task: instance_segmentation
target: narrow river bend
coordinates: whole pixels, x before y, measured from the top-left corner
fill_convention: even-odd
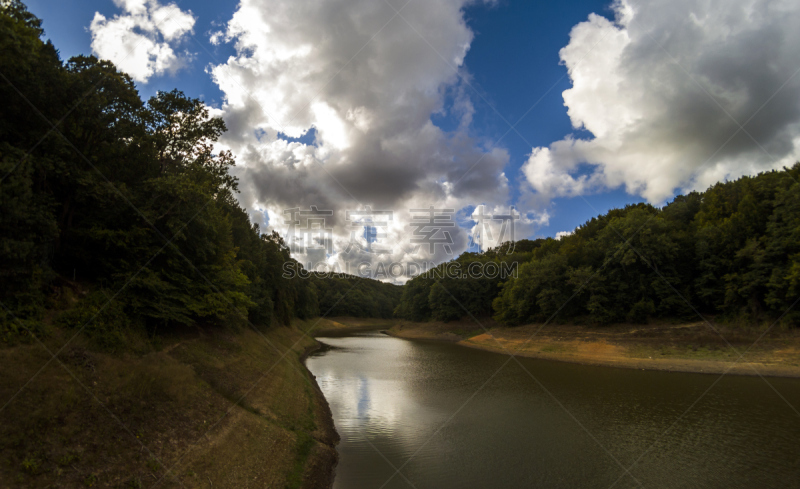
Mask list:
[[[725,376],[714,385],[720,376],[594,367],[524,358],[508,362],[508,357],[449,344],[398,339],[375,331],[320,339],[327,347],[306,360],[329,403],[341,439],[334,489],[388,488],[607,488],[611,487],[722,488],[800,488],[800,417],[792,406],[800,408],[800,379],[766,378],[772,387],[759,377]]]

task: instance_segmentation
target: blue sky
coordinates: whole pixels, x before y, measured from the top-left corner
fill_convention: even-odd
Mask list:
[[[182,45],[197,54],[197,58],[187,70],[182,70],[173,75],[165,75],[152,78],[146,83],[136,83],[141,95],[145,98],[152,95],[159,90],[170,90],[177,88],[194,97],[201,97],[211,104],[221,103],[221,91],[204,72],[204,68],[210,63],[223,61],[233,53],[232,46],[225,44],[214,46],[208,42],[208,33],[229,20],[238,2],[233,1],[194,1],[184,0],[177,3],[179,7],[190,10],[198,18],[194,31],[194,36],[185,40]],[[92,38],[89,28],[96,11],[110,18],[120,13],[120,9],[110,0],[71,0],[67,2],[55,0],[26,0],[29,10],[44,21],[45,36],[52,40],[64,60],[79,54],[92,54],[91,44]]]
[[[800,159],[800,31],[800,3],[787,0],[581,0],[562,2],[507,0],[409,0],[298,0],[182,1],[152,0],[76,1],[29,0],[30,10],[44,20],[44,29],[64,57],[94,52],[132,74],[143,98],[175,87],[217,109],[230,129],[218,144],[236,155],[242,202],[256,222],[279,228],[283,209],[294,207],[394,209],[397,222],[410,222],[409,209],[435,205],[457,208],[456,249],[465,250],[475,223],[469,216],[482,205],[502,215],[510,204],[527,215],[514,238],[556,236],[609,209],[644,201],[660,206],[679,192],[704,189],[719,181],[791,165]],[[398,225],[387,233],[392,242],[408,245],[408,232]],[[335,237],[346,239],[350,231],[342,221],[333,223]],[[426,258],[439,262],[449,257],[437,254]],[[393,259],[411,259],[400,251]]]
[[[511,157],[505,172],[514,181],[533,146],[545,146],[569,134],[581,137],[592,137],[585,131],[576,131],[571,125],[561,94],[571,84],[565,66],[559,62],[558,51],[568,43],[570,29],[593,12],[613,19],[608,0],[560,2],[504,0],[495,5],[472,5],[465,10],[465,19],[475,35],[464,64],[472,78],[466,89],[476,109],[471,133],[477,138],[496,143],[508,149]],[[193,36],[185,40],[182,46],[197,54],[189,67],[173,75],[157,76],[137,85],[143,98],[160,91],[177,87],[189,95],[202,98],[211,105],[221,105],[223,93],[204,70],[207,65],[221,63],[234,53],[233,45],[222,43],[216,46],[208,42],[209,33],[220,29],[231,17],[238,3],[231,1],[198,2],[182,1],[177,6],[190,10],[197,18]],[[110,18],[121,11],[110,1],[77,0],[69,2],[49,0],[28,0],[30,10],[44,20],[45,35],[52,40],[65,59],[76,54],[92,52],[89,26],[96,11]],[[570,230],[600,212],[629,203],[643,201],[640,197],[629,195],[622,188],[579,197],[552,199],[549,224],[538,229],[535,236],[554,236],[556,232]],[[433,115],[434,123],[447,129],[457,124],[448,118]],[[517,129],[503,136],[509,129],[509,121]],[[519,194],[515,186],[512,199]]]
[[[476,97],[477,125],[485,136],[497,140],[507,132],[511,123],[516,128],[502,139],[502,144],[509,149],[511,160],[506,173],[512,175],[518,172],[533,146],[545,146],[570,134],[588,139],[592,135],[584,130],[575,130],[570,122],[561,93],[571,86],[566,67],[560,63],[559,50],[568,44],[570,29],[593,13],[613,18],[608,1],[595,0],[562,2],[534,1],[505,1],[494,7],[477,6],[467,9],[467,19],[476,36],[465,62],[475,80],[474,86],[483,97]],[[644,201],[639,197],[630,195],[621,188],[582,197],[553,199],[550,223],[536,232],[543,236],[554,236],[557,232],[570,230],[601,212],[630,203]]]

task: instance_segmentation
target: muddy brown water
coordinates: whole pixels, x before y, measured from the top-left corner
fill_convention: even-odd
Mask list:
[[[395,338],[376,332],[362,332],[346,336],[319,338],[327,347],[311,356],[306,362],[328,400],[341,441],[337,447],[340,457],[334,482],[335,489],[388,488],[617,488],[640,487],[679,488],[800,488],[800,413],[800,379],[707,375],[586,366],[526,358],[512,360],[507,356],[443,343]]]

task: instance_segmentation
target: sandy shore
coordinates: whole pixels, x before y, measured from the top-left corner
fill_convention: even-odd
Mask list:
[[[793,331],[776,331],[762,337],[763,329],[726,328],[720,325],[711,326],[703,322],[680,324],[624,325],[593,327],[570,325],[543,326],[534,324],[511,328],[501,326],[488,319],[482,320],[480,325],[472,321],[416,323],[397,320],[378,320],[388,334],[401,338],[445,341],[468,347],[505,354],[590,365],[698,373],[800,377],[800,335]],[[334,318],[331,322],[336,323],[335,331],[342,333],[369,326],[373,329],[381,326],[366,320],[347,318]]]

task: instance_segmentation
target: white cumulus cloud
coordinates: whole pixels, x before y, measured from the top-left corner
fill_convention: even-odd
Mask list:
[[[259,209],[257,217],[268,215],[270,227],[285,232],[283,209],[292,207],[330,209],[336,212],[326,224],[331,224],[336,251],[346,249],[352,230],[345,221],[345,210],[394,210],[394,215],[383,242],[393,249],[381,256],[353,251],[336,255],[340,263],[404,261],[416,257],[409,227],[413,209],[435,208],[462,211],[470,205],[508,206],[508,181],[503,171],[509,157],[506,149],[483,144],[469,133],[473,109],[458,70],[465,74],[464,60],[474,36],[464,20],[463,7],[471,0],[443,0],[438,2],[351,0],[242,0],[223,33],[213,33],[213,42],[233,42],[237,55],[207,69],[226,97],[221,110],[229,130],[221,142],[236,154],[242,204],[251,209]],[[433,114],[448,113],[462,122],[455,131],[445,131],[430,122]],[[454,255],[468,246],[468,229],[450,228]],[[420,258],[440,261],[451,257],[440,247],[431,255],[423,245]],[[294,138],[315,134],[314,145],[287,141],[278,134]]]
[[[612,5],[616,13],[615,22],[593,14],[572,29],[569,44],[559,52],[573,85],[562,94],[573,126],[591,132],[588,138],[568,137],[545,148],[534,148],[522,170],[534,191],[544,199],[560,196],[574,196],[604,188],[624,187],[629,193],[641,195],[653,203],[663,202],[677,190],[702,189],[717,181],[793,164],[800,156],[800,24],[800,2],[785,0],[618,0]]]
[[[161,5],[157,0],[113,0],[123,12],[109,19],[97,11],[89,27],[92,37],[91,49],[98,57],[112,61],[119,69],[127,73],[136,81],[146,82],[153,76],[175,71],[184,66],[191,57],[188,53],[176,53],[174,47],[192,32],[196,20],[191,11],[183,11],[174,4]]]

